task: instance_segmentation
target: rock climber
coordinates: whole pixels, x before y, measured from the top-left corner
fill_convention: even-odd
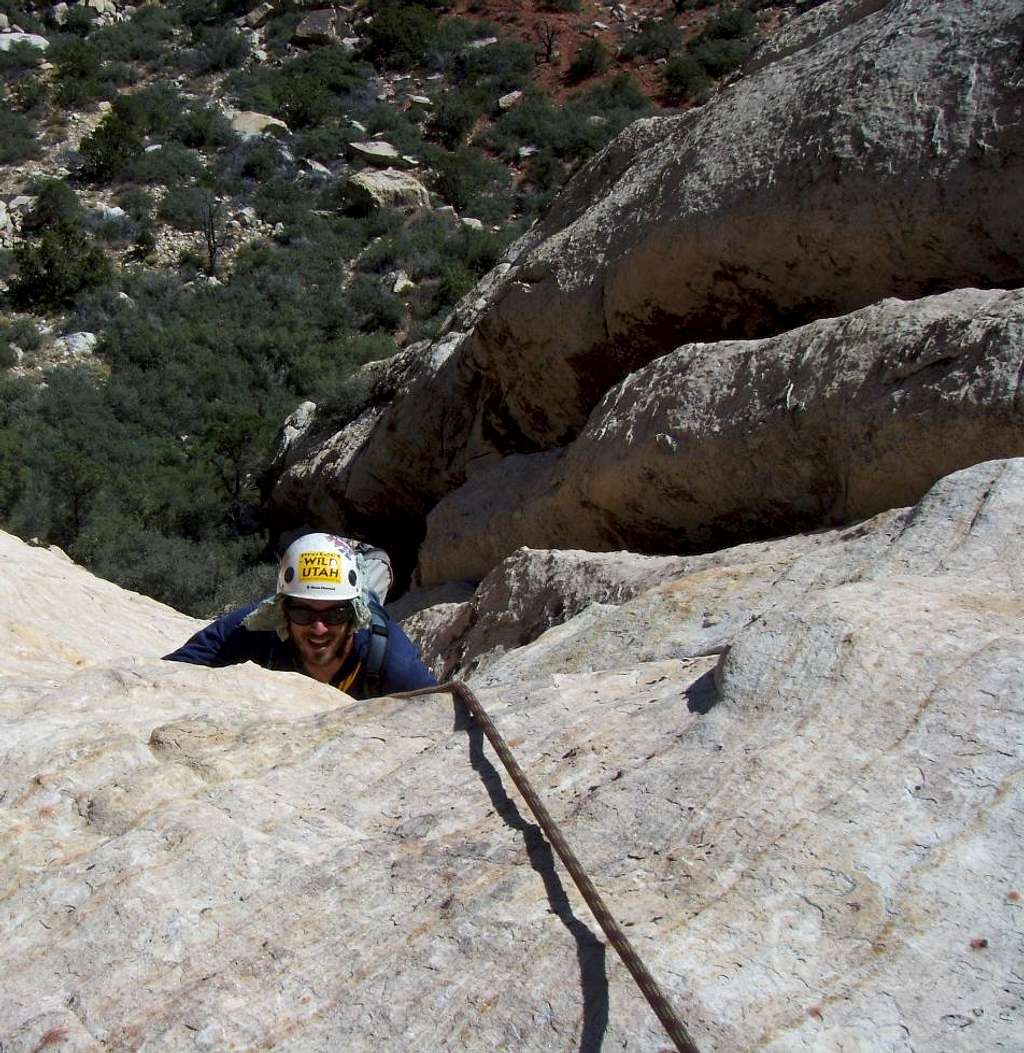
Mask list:
[[[435,685],[437,681],[424,664],[417,648],[396,623],[390,620],[368,580],[374,576],[374,562],[361,559],[350,541],[330,533],[308,533],[291,542],[280,562],[276,595],[228,613],[195,634],[182,647],[165,656],[166,660],[216,667],[251,661],[270,669],[296,671],[333,686],[359,699]]]

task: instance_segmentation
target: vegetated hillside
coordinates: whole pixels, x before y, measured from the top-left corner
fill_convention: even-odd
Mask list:
[[[0,367],[0,526],[60,546],[99,574],[199,614],[261,591],[269,543],[261,506],[261,481],[280,422],[303,399],[342,404],[354,397],[345,384],[355,367],[438,332],[443,319],[577,169],[629,122],[661,105],[691,105],[741,62],[784,5],[705,3],[687,0],[645,7],[562,0],[540,5],[488,2],[369,3],[316,11],[304,4],[185,0],[131,8],[103,0],[50,5],[0,0],[0,281]],[[398,170],[387,191],[356,188],[351,177],[367,165],[365,141],[390,143],[391,156],[369,158]]]

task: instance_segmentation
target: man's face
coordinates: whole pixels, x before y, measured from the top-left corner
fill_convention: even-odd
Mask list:
[[[288,630],[290,639],[302,666],[309,675],[324,682],[329,681],[348,656],[353,638],[351,621],[347,618],[339,624],[328,624],[321,612],[342,608],[348,614],[351,605],[343,603],[302,599],[287,599],[285,603],[285,610],[288,615]],[[307,625],[292,618],[311,619]]]

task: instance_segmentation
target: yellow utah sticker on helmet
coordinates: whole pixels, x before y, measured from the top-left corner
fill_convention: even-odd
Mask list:
[[[313,551],[300,554],[298,562],[299,578],[300,582],[328,582],[339,583],[341,578],[341,560],[337,552],[321,551]]]

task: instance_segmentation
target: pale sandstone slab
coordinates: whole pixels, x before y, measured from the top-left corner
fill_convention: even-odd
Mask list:
[[[719,602],[734,620],[716,654],[664,656],[669,640],[597,672],[554,667],[548,636],[508,654],[481,678],[481,696],[617,915],[693,1031],[700,1050],[1012,1050],[1019,1034],[1021,744],[1024,737],[1024,584],[1019,555],[1024,526],[1024,466],[1018,461],[980,466],[943,480],[911,514],[890,514],[859,534],[781,543],[774,600],[750,612],[743,590]],[[496,778],[479,734],[456,721],[448,698],[353,703],[304,678],[252,669],[207,670],[147,661],[90,667],[43,686],[13,677],[0,692],[5,763],[1,769],[0,1042],[34,1050],[53,1027],[66,1027],[80,1048],[329,1050],[622,1048],[658,1053],[667,1041],[623,969],[596,941],[594,924]],[[623,620],[591,628],[589,651],[613,659]],[[771,562],[768,544],[732,556],[735,566]],[[680,606],[678,624],[704,616]]]

